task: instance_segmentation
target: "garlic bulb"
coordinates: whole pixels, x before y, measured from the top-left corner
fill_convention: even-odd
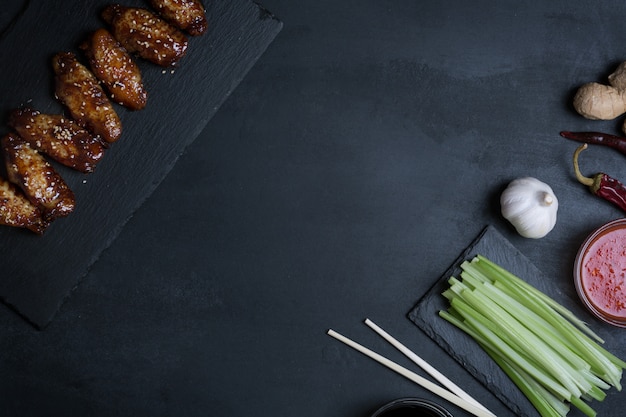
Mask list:
[[[558,205],[558,201],[550,186],[535,178],[529,177],[525,177],[516,179],[509,184],[502,194],[500,199],[502,215],[512,224],[520,235],[524,237],[536,239],[543,237],[551,231],[556,223]]]

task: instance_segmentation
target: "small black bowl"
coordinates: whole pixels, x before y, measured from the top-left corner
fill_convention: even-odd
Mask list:
[[[416,398],[403,398],[389,402],[377,410],[371,417],[454,417],[445,409],[439,405],[427,400]]]

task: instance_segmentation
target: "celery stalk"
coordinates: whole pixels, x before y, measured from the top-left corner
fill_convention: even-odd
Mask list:
[[[540,384],[518,367],[497,355],[494,351],[489,354],[494,360],[503,370],[526,396],[534,407],[539,411],[542,416],[559,417],[565,417],[569,411],[569,406],[563,401],[557,398]],[[490,348],[484,347],[488,353]]]
[[[490,300],[507,310],[530,331],[543,340],[554,349],[573,366],[579,369],[591,369],[589,363],[583,359],[570,349],[569,346],[562,343],[558,336],[558,330],[543,318],[525,306],[514,298],[502,291],[493,284],[485,283],[475,289],[487,296]]]
[[[524,326],[519,324],[514,317],[504,309],[492,303],[487,302],[482,298],[472,292],[463,295],[468,300],[470,300],[471,306],[482,314],[495,324],[497,328],[511,339],[516,341],[516,347],[520,353],[528,357],[534,358],[545,370],[549,374],[554,378],[560,378],[562,383],[572,395],[579,396],[585,391],[591,387],[586,381],[579,377],[576,371],[572,369],[568,364],[540,339],[527,330]]]
[[[556,314],[551,314],[549,310],[545,310],[545,305],[541,306],[536,303],[542,303],[531,295],[526,306],[537,313],[558,330],[560,336],[565,338],[571,345],[571,348],[578,352],[598,374],[607,374],[615,386],[615,378],[619,379],[621,376],[618,367],[625,368],[626,364],[611,354],[596,343],[586,334],[581,332],[578,328],[561,316]],[[514,297],[525,297],[523,290],[519,288],[512,289],[508,288]],[[499,281],[494,284],[498,287],[500,283]]]
[[[621,379],[626,363],[600,346],[602,339],[570,311],[520,278],[479,254],[473,260],[462,262],[460,278],[450,277],[448,289],[442,293],[449,302],[449,309],[438,312],[440,316],[472,337],[503,370],[526,396],[543,417],[565,416],[571,404],[589,417],[594,417],[597,413],[584,401],[593,399],[601,401],[606,397],[605,391],[613,387],[621,390]]]
[[[465,322],[479,334],[487,343],[491,348],[518,365],[546,387],[563,399],[567,399],[571,396],[571,392],[564,386],[560,380],[556,379],[515,350],[510,344],[506,342],[491,328],[493,323],[483,321],[479,315],[471,307],[461,300],[454,300],[455,303],[454,308],[464,316]]]
[[[551,417],[564,417],[570,409],[566,403],[547,390],[530,376],[518,367],[512,364],[493,349],[489,347],[491,343],[458,317],[444,310],[439,312],[440,316],[468,334],[478,342],[483,348],[505,372],[529,399],[542,416]]]
[[[535,288],[531,285],[521,279],[505,269],[489,260],[485,256],[478,255],[477,259],[483,262],[486,266],[495,270],[515,284],[525,289],[531,294],[535,295],[549,305],[561,315],[569,320],[587,334],[599,342],[604,343],[603,339],[590,329],[585,322],[576,317],[571,311],[560,304],[550,297]]]

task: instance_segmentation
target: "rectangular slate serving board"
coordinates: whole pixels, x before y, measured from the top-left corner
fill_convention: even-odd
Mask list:
[[[133,112],[116,105],[123,127],[123,136],[107,152],[93,174],[82,174],[57,165],[58,170],[76,194],[77,208],[69,217],[57,220],[42,237],[21,229],[0,226],[0,299],[37,327],[42,328],[48,324],[63,302],[103,251],[112,243],[127,221],[164,178],[187,146],[194,141],[220,106],[244,77],[282,28],[282,23],[259,5],[247,0],[204,0],[209,26],[207,33],[199,37],[189,37],[188,51],[177,67],[164,69],[137,58],[148,94],[148,104],[144,110]],[[53,96],[52,56],[59,51],[73,51],[85,62],[78,45],[92,31],[104,25],[99,12],[113,1],[31,0],[24,2],[19,11],[0,32],[0,110],[3,116],[0,128],[2,136],[10,130],[6,125],[8,112],[22,105],[28,105],[44,113],[61,113],[63,109]],[[119,3],[129,6],[149,7],[147,1],[127,0]],[[2,161],[0,175],[5,175]]]
[[[414,323],[474,376],[479,381],[519,417],[533,417],[537,415],[535,409],[508,377],[478,345],[469,336],[438,316],[439,311],[448,307],[448,302],[440,295],[447,287],[447,281],[450,276],[459,276],[461,263],[479,254],[502,266],[534,286],[574,312],[578,317],[586,321],[605,341],[605,348],[620,357],[626,357],[624,340],[619,330],[600,323],[591,317],[577,301],[570,296],[571,291],[563,291],[557,284],[557,278],[545,276],[493,226],[487,226],[456,260],[452,265],[420,300],[408,314],[409,319]]]

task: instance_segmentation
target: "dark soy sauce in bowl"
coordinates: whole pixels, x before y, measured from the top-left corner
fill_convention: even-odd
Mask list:
[[[439,417],[441,414],[436,414],[430,411],[419,408],[410,407],[409,405],[405,407],[387,411],[380,415],[380,417]]]
[[[416,398],[405,398],[393,401],[385,405],[376,411],[371,417],[453,417],[450,413],[441,406],[430,401]]]

